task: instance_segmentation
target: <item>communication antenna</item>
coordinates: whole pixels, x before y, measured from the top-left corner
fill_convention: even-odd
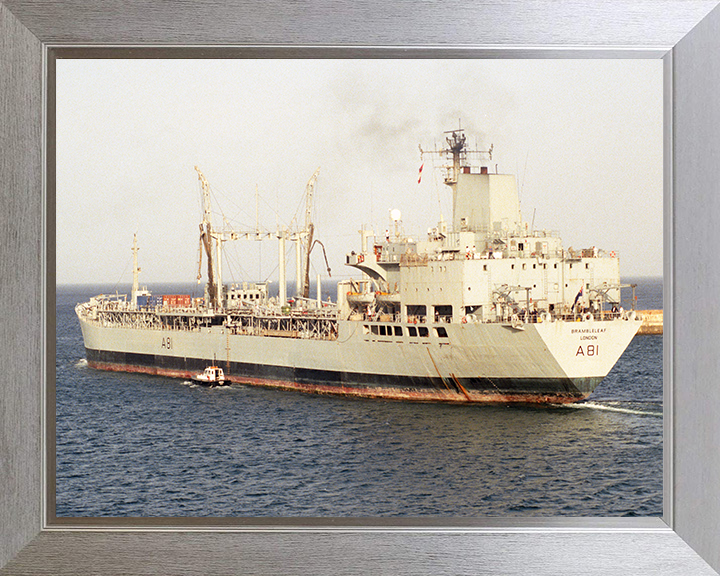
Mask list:
[[[420,146],[421,158],[426,154],[443,154],[451,165],[444,166],[445,171],[445,184],[451,186],[456,184],[461,167],[467,165],[467,154],[486,154],[489,160],[492,160],[493,145],[487,150],[469,150],[466,146],[466,137],[462,128],[444,132],[446,135],[446,147],[441,149],[429,150],[424,150]]]

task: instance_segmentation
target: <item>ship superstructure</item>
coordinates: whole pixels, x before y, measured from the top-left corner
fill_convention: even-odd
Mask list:
[[[557,233],[532,228],[522,220],[514,175],[489,173],[488,163],[473,168],[466,161],[465,137],[459,129],[450,133],[444,153],[449,157],[444,182],[452,189],[453,217],[451,224],[441,221],[428,232],[427,238],[419,241],[389,230],[384,238],[368,246],[364,236],[362,249],[347,256],[347,263],[363,271],[378,292],[374,302],[380,314],[391,315],[403,321],[480,322],[506,322],[514,318],[515,322],[535,322],[540,318],[575,320],[580,319],[604,319],[606,310],[619,309],[620,293],[621,286],[618,254],[593,247],[580,250],[565,250]],[[340,299],[341,307],[357,308],[352,298],[347,304]],[[481,153],[492,159],[492,149]]]
[[[135,371],[188,378],[212,361],[223,367],[226,381],[326,393],[378,398],[460,402],[570,402],[586,398],[611,369],[641,325],[633,310],[622,310],[618,254],[593,247],[576,251],[563,248],[559,234],[537,229],[522,220],[515,177],[492,170],[492,150],[469,151],[462,129],[446,134],[446,147],[426,153],[445,156],[444,182],[452,192],[453,220],[441,221],[420,240],[402,234],[399,211],[392,211],[394,225],[383,234],[362,230],[360,248],[347,254],[345,264],[362,272],[362,278],[338,282],[337,303],[322,302],[319,287],[316,300],[309,297],[310,253],[316,241],[310,215],[317,170],[307,185],[304,227],[293,230],[278,230],[280,290],[271,298],[266,283],[222,284],[222,242],[262,233],[212,228],[207,181],[198,169],[205,204],[199,239],[207,259],[207,282],[203,299],[180,295],[153,296],[138,287],[136,262],[131,298],[100,296],[77,306],[89,365],[101,369]],[[288,240],[296,245],[296,295],[289,300],[286,293],[285,244]]]

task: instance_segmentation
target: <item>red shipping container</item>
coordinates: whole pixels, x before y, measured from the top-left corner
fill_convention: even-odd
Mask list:
[[[162,295],[163,302],[163,306],[171,308],[182,307],[190,307],[192,299],[190,295]]]

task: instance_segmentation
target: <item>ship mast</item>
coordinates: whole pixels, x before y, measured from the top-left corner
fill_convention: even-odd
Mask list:
[[[449,147],[444,152],[451,155],[453,164],[452,165],[452,170],[448,169],[448,173],[446,174],[445,183],[449,185],[457,183],[461,165],[461,156],[464,161],[467,154],[464,154],[466,139],[462,129],[450,132],[452,136],[446,137],[446,141]]]
[[[137,245],[137,234],[134,233],[132,250],[133,254],[133,280],[131,296],[132,304],[133,308],[137,308],[137,294],[139,290],[139,275],[140,269],[138,266],[138,260],[137,253],[139,249]]]
[[[421,154],[430,153],[445,154],[448,160],[452,160],[452,166],[446,166],[445,184],[451,187],[457,184],[459,175],[461,168],[468,165],[467,158],[467,154],[487,154],[489,159],[492,160],[493,145],[487,150],[470,150],[466,148],[466,137],[464,133],[464,129],[460,128],[455,130],[444,132],[451,135],[446,137],[447,148],[435,151],[421,151]]]
[[[285,256],[285,251],[286,231],[278,229],[277,233],[278,243],[278,260],[279,282],[279,290],[278,297],[280,305],[283,306],[287,303],[286,267]]]
[[[453,214],[454,216],[457,205],[458,182],[460,173],[462,168],[468,166],[467,154],[486,155],[492,160],[493,145],[487,150],[469,150],[466,146],[466,137],[462,128],[449,131],[445,131],[447,147],[437,150],[423,150],[420,146],[421,160],[425,154],[435,154],[444,155],[449,163],[444,166],[445,172],[444,183],[451,188],[453,195]]]

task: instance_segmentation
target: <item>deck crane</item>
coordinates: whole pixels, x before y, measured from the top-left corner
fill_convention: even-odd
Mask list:
[[[314,230],[314,226],[312,222],[312,206],[315,187],[320,168],[318,167],[309,180],[306,187],[305,226],[302,234],[304,237],[304,244],[305,260],[303,268],[303,278],[301,296],[306,299],[309,298],[310,281],[309,277],[310,267],[310,256],[313,248],[316,243],[322,247],[329,276],[330,274],[330,268],[328,263],[324,245],[318,240],[313,240]]]
[[[222,254],[222,243],[229,240],[248,239],[260,240],[275,235],[260,229],[256,214],[256,230],[231,230],[226,227],[215,229],[212,224],[211,217],[210,191],[208,181],[198,167],[196,167],[203,194],[203,219],[200,225],[200,252],[198,274],[198,282],[201,278],[203,250],[207,256],[208,262],[207,266],[208,280],[206,287],[206,303],[216,309],[223,309],[221,258]],[[315,186],[320,169],[318,168],[307,183],[305,198],[305,218],[304,229],[299,230],[293,239],[297,241],[298,285],[297,295],[305,299],[309,299],[309,277],[310,255],[315,244],[320,244],[323,250],[328,273],[331,274],[324,245],[318,240],[314,240],[314,226],[312,222],[312,205]],[[280,257],[283,261],[280,268],[284,270],[284,250],[281,249]],[[305,257],[302,263],[301,253],[304,249]],[[277,233],[278,237],[284,239],[284,234]],[[284,283],[284,272],[280,281]]]
[[[219,307],[219,303],[215,264],[215,260],[213,256],[213,244],[214,236],[212,228],[209,185],[205,177],[198,167],[195,166],[202,189],[203,195],[203,222],[199,225],[200,231],[200,241],[205,250],[208,260],[208,281],[206,287],[208,302],[215,307]],[[200,254],[200,268],[202,263],[202,251]],[[198,272],[198,279],[200,276],[200,269]]]
[[[303,232],[304,240],[304,246],[305,260],[303,268],[303,280],[301,294],[303,298],[309,298],[309,277],[310,259],[314,230],[314,226],[312,222],[312,206],[315,187],[320,169],[319,166],[309,180],[306,186],[305,211],[305,220]]]
[[[223,301],[224,295],[222,276],[222,260],[223,242],[242,239],[260,241],[274,235],[269,232],[261,230],[257,213],[257,203],[256,207],[256,225],[254,230],[235,230],[228,227],[227,222],[221,227],[213,228],[211,220],[211,212],[209,184],[200,169],[196,166],[203,195],[203,220],[200,226],[200,254],[198,268],[198,282],[201,277],[203,248],[208,258],[208,281],[206,285],[206,301],[209,305],[217,310],[223,309],[224,305]]]

